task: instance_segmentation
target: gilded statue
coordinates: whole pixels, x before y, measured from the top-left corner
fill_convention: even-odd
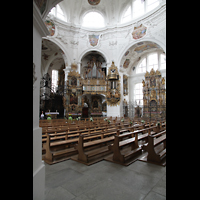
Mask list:
[[[164,76],[161,81],[162,85],[166,84],[165,83],[165,81]]]
[[[116,91],[115,96],[115,98],[119,98],[119,94],[118,91]]]
[[[111,98],[111,95],[109,91],[107,93],[107,98]]]
[[[144,88],[145,84],[145,81],[144,80],[142,82]]]

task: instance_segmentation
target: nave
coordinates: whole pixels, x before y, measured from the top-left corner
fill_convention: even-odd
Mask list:
[[[144,123],[135,122],[131,124],[129,118],[116,118],[112,119],[111,116],[107,121],[102,118],[97,118],[92,121],[84,121],[86,120],[76,121],[73,126],[71,123],[67,123],[60,120],[51,120],[51,127],[49,122],[40,122],[44,132],[53,131],[57,134],[50,134],[52,138],[51,143],[55,143],[60,141],[60,145],[65,141],[77,141],[79,145],[81,140],[77,140],[84,134],[91,138],[85,142],[87,144],[96,142],[111,137],[109,136],[102,138],[102,135],[108,134],[109,128],[111,134],[115,133],[113,137],[123,136],[120,144],[132,140],[132,145],[131,143],[127,145],[129,147],[121,147],[120,151],[126,152],[130,152],[133,145],[137,148],[136,139],[142,139],[138,141],[138,146],[141,147],[142,154],[133,155],[133,160],[128,159],[128,163],[122,163],[118,161],[112,160],[114,153],[110,152],[102,157],[92,160],[82,160],[82,156],[78,156],[80,152],[78,151],[76,155],[70,156],[64,153],[62,157],[51,161],[46,159],[44,153],[43,156],[45,163],[45,199],[107,199],[157,199],[166,199],[166,167],[154,163],[145,162],[141,162],[147,153],[142,147],[146,144],[148,144],[149,135],[154,135],[155,137],[154,141],[166,135],[166,123],[162,122],[158,131],[158,123]],[[103,147],[96,145],[95,150],[90,148],[82,153],[88,155],[92,152],[97,152]],[[112,139],[109,144],[105,144],[103,148],[109,148],[114,147],[116,140]],[[67,125],[72,126],[71,131],[59,135],[59,129],[63,132]],[[64,151],[65,153],[68,148],[76,148],[77,144],[73,145],[71,142],[72,146],[68,146],[61,150],[57,150],[57,153]],[[81,123],[85,130],[81,132]],[[102,133],[105,125],[105,129],[108,124],[107,130]],[[74,135],[72,139],[70,139],[70,135]],[[112,128],[112,123],[113,125],[118,128]],[[54,148],[54,152],[56,156],[56,151]],[[110,123],[106,122],[110,119]],[[101,137],[94,137],[95,135]],[[98,124],[98,129],[96,125]]]

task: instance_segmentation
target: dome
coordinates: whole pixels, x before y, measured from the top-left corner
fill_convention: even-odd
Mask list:
[[[66,22],[74,24],[82,27],[86,27],[90,29],[95,28],[99,28],[120,25],[126,23],[132,23],[141,19],[144,15],[145,17],[154,12],[162,6],[165,0],[148,0],[144,1],[140,0],[122,0],[118,1],[108,0],[100,0],[98,4],[91,4],[85,0],[76,0],[76,5],[70,0],[64,0],[57,5],[60,5],[56,7],[57,11],[53,8],[50,13],[52,15]]]

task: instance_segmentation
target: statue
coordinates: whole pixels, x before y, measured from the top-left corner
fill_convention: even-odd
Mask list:
[[[143,79],[142,84],[143,82],[143,88],[145,85],[145,81]]]
[[[161,81],[162,85],[166,84],[165,83],[165,81],[164,76]]]

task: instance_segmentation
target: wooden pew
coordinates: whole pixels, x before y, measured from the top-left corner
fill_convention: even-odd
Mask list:
[[[90,165],[100,161],[103,160],[103,156],[107,155],[112,152],[108,149],[108,144],[113,142],[114,138],[114,136],[112,136],[96,140],[87,142],[84,141],[86,137],[91,137],[92,134],[88,135],[81,135],[79,136],[79,140],[77,145],[75,145],[75,149],[78,151],[78,155],[74,156],[71,157],[71,159],[87,165]]]
[[[46,153],[44,157],[43,155],[43,159],[46,163],[50,164],[54,164],[58,162],[64,161],[65,160],[70,159],[71,155],[77,154],[78,152],[73,147],[71,148],[66,148],[66,145],[71,143],[75,141],[71,140],[69,140],[54,142],[50,142],[50,138],[51,134],[48,134],[47,137],[47,141],[45,145]]]
[[[51,133],[54,131],[48,131],[46,141],[46,143],[43,143],[43,149],[46,153],[47,154],[43,155],[43,159],[46,163],[51,164],[52,164],[69,159],[71,155],[77,154],[78,152],[74,150],[74,145],[78,143],[79,138],[77,137],[70,139],[68,138],[69,134],[73,134],[75,132]],[[105,138],[114,135],[116,131],[116,129],[110,129],[106,127],[102,127],[101,130],[99,127],[99,131],[95,131],[92,128],[93,132],[90,132],[91,129],[79,131],[79,134],[77,130],[77,135],[84,134],[88,136],[84,138],[85,142],[89,140],[96,140]],[[120,132],[124,132],[128,130],[123,130]],[[59,140],[62,138],[63,139],[64,136],[65,140]]]
[[[149,134],[155,134],[157,133],[152,130],[156,128],[156,126],[155,126],[144,129],[138,130],[131,132],[124,133],[120,135],[118,133],[115,135],[114,144],[109,145],[108,147],[113,153],[113,155],[106,158],[104,159],[106,160],[120,164],[127,166],[128,165],[135,161],[137,159],[136,156],[140,155],[142,152],[141,144],[140,146],[137,141],[147,139]],[[128,139],[123,140],[121,139],[125,138],[128,137]],[[125,146],[129,146],[128,148],[124,148]],[[142,134],[138,136],[139,133],[143,133]],[[148,141],[146,140],[145,140],[146,142]]]
[[[142,161],[148,162],[164,166],[166,165],[166,130],[164,130],[158,134],[151,136],[153,135],[149,135],[148,138],[148,143],[144,144],[142,147],[143,150],[147,151],[147,154],[141,158],[139,159]]]

